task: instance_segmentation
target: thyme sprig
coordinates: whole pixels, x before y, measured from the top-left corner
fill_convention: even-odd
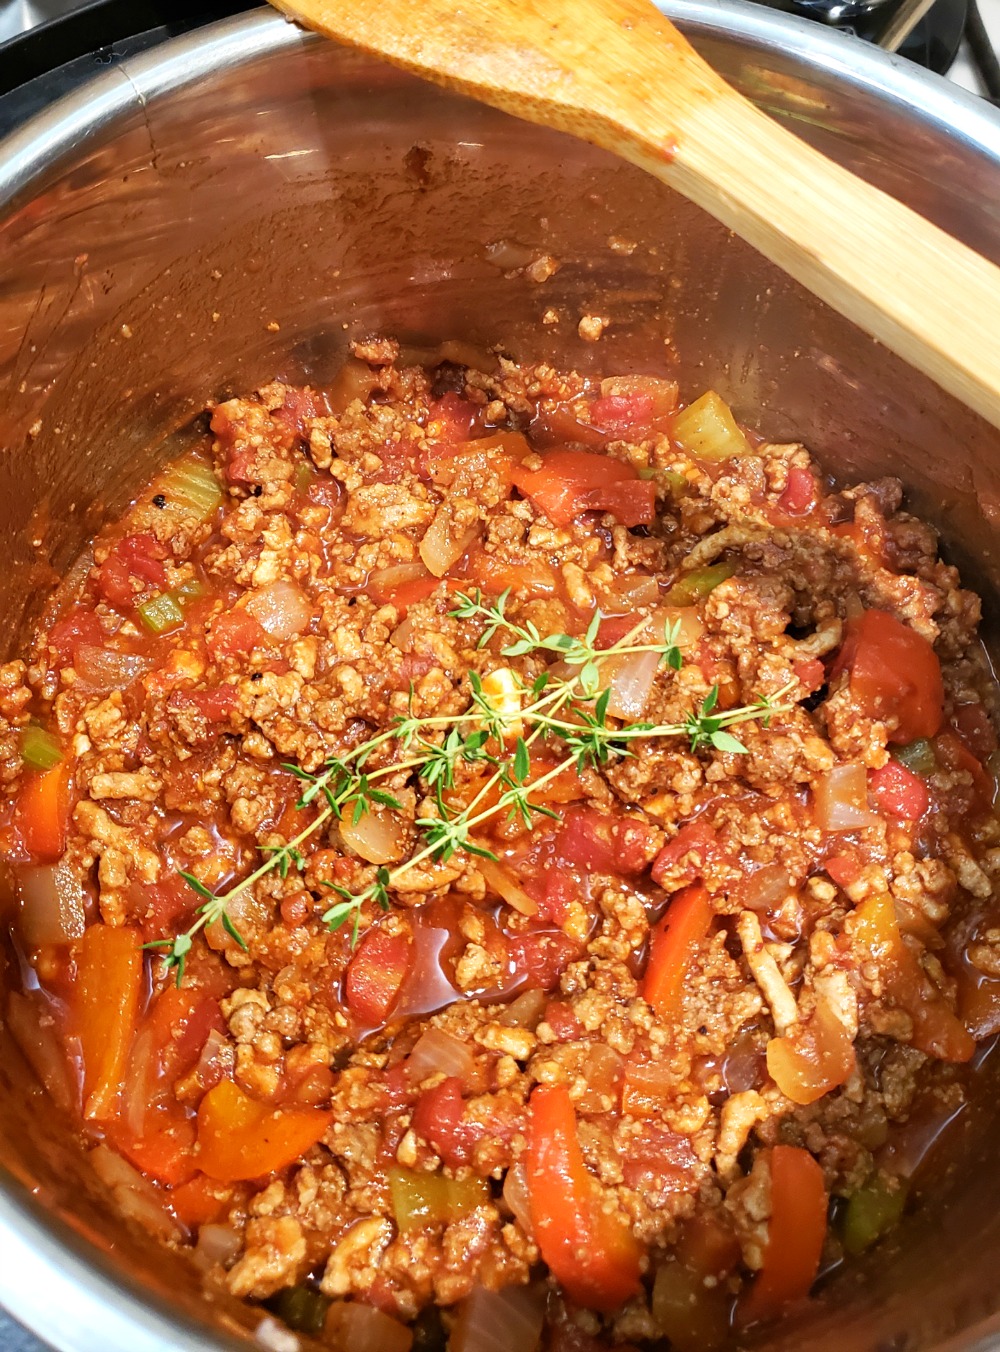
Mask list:
[[[379,865],[369,885],[356,892],[333,882],[322,883],[338,898],[322,916],[331,931],[352,922],[352,944],[357,941],[362,913],[367,904],[388,910],[392,891],[405,886],[407,874],[431,862],[445,864],[458,853],[496,860],[496,855],[477,837],[478,830],[501,813],[530,827],[537,816],[559,816],[536,796],[563,774],[605,767],[614,759],[630,755],[633,741],[686,736],[692,751],[705,747],[732,754],[746,753],[746,746],[728,729],[755,720],[767,727],[772,715],[792,707],[782,702],[795,683],[738,709],[718,710],[718,685],[680,723],[639,722],[624,724],[610,716],[611,687],[601,688],[610,663],[635,654],[654,653],[669,670],[682,670],[681,621],[665,621],[660,641],[643,641],[652,622],[644,617],[619,641],[605,648],[597,647],[602,615],[596,612],[584,635],[542,634],[532,622],[517,624],[506,615],[510,589],[488,604],[479,591],[457,595],[453,618],[484,623],[477,645],[482,650],[498,633],[511,640],[499,651],[506,658],[536,657],[547,663],[530,685],[510,669],[504,669],[509,695],[516,700],[516,715],[507,699],[498,699],[475,670],[469,673],[470,705],[460,714],[417,716],[412,706],[389,727],[342,756],[330,758],[313,773],[294,763],[283,766],[304,784],[297,809],[318,808],[312,820],[287,843],[261,847],[267,858],[249,876],[222,893],[214,893],[189,871],[180,874],[201,899],[193,924],[181,935],[151,943],[180,982],[194,938],[205,927],[219,922],[236,943],[247,947],[228,910],[234,899],[273,871],[283,878],[307,866],[301,846],[334,819],[357,825],[368,812],[403,810],[400,800],[379,783],[386,778],[413,779],[431,802],[428,811],[413,823],[422,846],[396,866]],[[479,764],[487,771],[474,796],[458,810],[448,803],[460,767]],[[541,741],[562,750],[554,765],[532,780],[532,749]],[[385,748],[402,757],[370,769],[374,753]]]

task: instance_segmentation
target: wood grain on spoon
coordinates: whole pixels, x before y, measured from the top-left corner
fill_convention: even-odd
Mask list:
[[[1000,427],[1000,270],[901,204],[822,156],[744,99],[714,72],[667,19],[643,0],[377,0],[273,0],[279,9],[325,34],[525,119],[560,129],[619,154],[673,187],[738,233],[788,273],[994,424]]]

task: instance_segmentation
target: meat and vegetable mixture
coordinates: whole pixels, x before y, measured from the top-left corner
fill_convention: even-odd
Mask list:
[[[681,407],[672,382],[634,375],[596,381],[541,365],[408,365],[392,340],[361,343],[328,391],[275,384],[212,408],[210,432],[97,538],[25,658],[0,668],[0,770],[9,792],[1,836],[18,900],[14,941],[25,980],[4,1007],[9,1027],[56,1104],[75,1120],[98,1176],[127,1216],[191,1253],[209,1288],[261,1303],[264,1339],[283,1348],[290,1328],[339,1349],[583,1352],[607,1346],[709,1349],[803,1304],[818,1276],[876,1243],[900,1221],[928,1140],[963,1107],[978,1044],[1000,1030],[1000,823],[993,810],[996,691],[976,632],[980,603],[938,557],[934,530],[902,511],[895,479],[834,491],[802,445],[764,444],[712,391]]]

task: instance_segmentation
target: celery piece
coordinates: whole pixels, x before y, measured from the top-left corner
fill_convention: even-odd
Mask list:
[[[141,621],[146,629],[153,634],[162,634],[180,625],[183,621],[183,614],[180,606],[171,591],[159,594],[140,604],[137,609]]]
[[[21,752],[24,763],[31,768],[44,771],[51,769],[62,760],[63,755],[55,736],[37,724],[31,722],[21,733]]]
[[[210,467],[198,457],[189,455],[180,459],[161,475],[155,487],[171,503],[202,521],[207,519],[222,502],[223,494],[218,480]]]
[[[196,578],[192,578],[172,590],[171,594],[182,609],[186,609],[187,606],[204,595],[205,589],[202,583]]]
[[[315,478],[315,474],[311,464],[304,462],[297,467],[294,482],[294,486],[296,491],[303,494],[307,491]]]
[[[853,1257],[861,1254],[892,1229],[900,1220],[907,1198],[907,1186],[905,1180],[878,1175],[850,1196],[841,1222],[841,1234],[845,1250]]]
[[[704,599],[720,584],[736,573],[736,564],[723,562],[714,565],[694,570],[678,579],[665,596],[664,600],[667,605],[682,607],[695,605],[699,601]]]
[[[292,1330],[314,1336],[322,1333],[330,1303],[330,1299],[311,1286],[300,1285],[280,1289],[267,1303],[270,1309]]]
[[[926,776],[934,771],[937,767],[937,762],[933,747],[929,740],[921,738],[894,749],[893,754],[894,758],[907,769],[917,774]]]
[[[674,495],[683,494],[691,485],[683,473],[669,469],[653,467],[643,467],[638,470],[638,477],[643,480],[653,480],[659,485],[665,487]]]
[[[709,461],[720,461],[735,457],[752,454],[752,448],[736,422],[727,404],[713,391],[708,391],[680,412],[674,420],[673,439],[684,451],[696,458]]]
[[[474,1177],[458,1180],[448,1179],[441,1174],[415,1171],[393,1166],[388,1173],[393,1209],[398,1229],[404,1234],[430,1227],[445,1225],[459,1219],[490,1200],[489,1188],[484,1180]]]

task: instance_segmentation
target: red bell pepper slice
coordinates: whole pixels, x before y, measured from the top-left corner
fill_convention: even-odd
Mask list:
[[[632,466],[602,454],[568,449],[554,449],[544,454],[541,468],[531,471],[519,465],[513,472],[513,483],[555,526],[565,526],[584,511],[608,511],[625,526],[648,525],[654,521],[656,492],[654,482],[640,479]]]
[[[572,1300],[586,1307],[606,1312],[614,1311],[639,1290],[642,1249],[622,1216],[603,1210],[598,1184],[585,1166],[577,1137],[576,1118],[567,1087],[560,1085],[535,1087],[529,1102],[528,1148],[525,1156],[526,1174],[533,1228],[542,1257]]]
[[[707,890],[702,884],[693,884],[677,894],[652,933],[649,960],[642,987],[643,995],[659,1017],[665,1019],[675,1017],[679,1010],[683,984],[693,955],[699,944],[707,937],[715,915]]]
[[[827,1229],[828,1201],[822,1169],[810,1153],[798,1147],[777,1144],[770,1151],[771,1192],[771,1212],[763,1264],[753,1286],[739,1308],[740,1321],[745,1324],[774,1318],[791,1302],[807,1296],[818,1271]]]

